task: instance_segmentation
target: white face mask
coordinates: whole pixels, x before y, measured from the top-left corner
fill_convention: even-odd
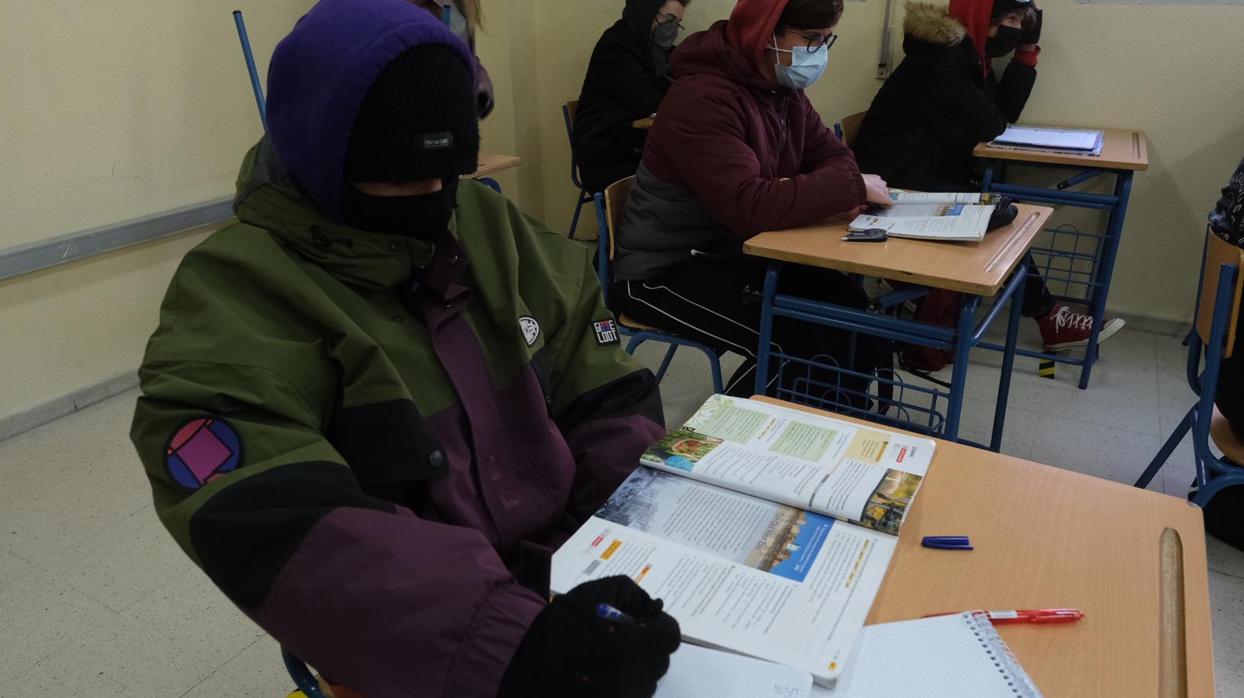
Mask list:
[[[776,34],[773,38],[773,45],[768,47],[771,51],[790,53],[792,57],[792,66],[783,66],[780,61],[775,63],[776,78],[779,84],[790,89],[806,89],[820,79],[827,67],[829,51],[827,46],[820,46],[815,52],[810,52],[804,47],[797,47],[793,50],[777,48]]]

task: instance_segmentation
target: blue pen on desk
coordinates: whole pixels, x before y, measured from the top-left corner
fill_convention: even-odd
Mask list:
[[[606,603],[599,603],[596,608],[596,612],[597,616],[608,621],[626,625],[632,625],[637,623],[636,619],[622,611]]]

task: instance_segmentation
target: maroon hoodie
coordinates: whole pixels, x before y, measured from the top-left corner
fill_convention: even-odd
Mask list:
[[[805,226],[864,203],[865,188],[852,153],[825,125],[803,92],[772,86],[749,57],[763,54],[763,45],[735,46],[726,20],[687,38],[672,55],[671,68],[675,81],[659,109],[627,207],[626,219],[618,236],[615,274],[619,280],[648,280],[670,275],[691,261],[691,250],[716,253],[737,252],[741,242],[763,231]],[[745,33],[767,45],[774,30]]]

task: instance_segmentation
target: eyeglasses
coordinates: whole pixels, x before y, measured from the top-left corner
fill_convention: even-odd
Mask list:
[[[670,14],[658,14],[656,20],[658,26],[663,26],[673,22],[677,23],[678,29],[681,32],[685,30],[685,26],[681,22],[677,16]]]
[[[783,33],[791,33],[807,41],[806,48],[807,53],[815,53],[823,47],[827,49],[831,48],[836,42],[838,35],[834,33],[824,34],[805,34],[794,30],[786,29]]]

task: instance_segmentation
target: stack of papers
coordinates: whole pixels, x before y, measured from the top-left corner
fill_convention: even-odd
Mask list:
[[[889,208],[872,210],[859,216],[849,224],[849,231],[859,231],[873,229],[884,229],[889,236],[942,241],[979,241],[984,238],[995,207],[990,194],[970,193],[934,193],[890,190],[894,205]]]
[[[684,643],[671,657],[669,670],[661,680],[654,698],[807,698],[812,691],[812,674],[795,668],[735,654]]]
[[[1100,155],[1104,141],[1104,133],[1099,130],[1083,130],[1020,126],[1011,126],[990,144],[995,147],[1040,150],[1095,156]]]

